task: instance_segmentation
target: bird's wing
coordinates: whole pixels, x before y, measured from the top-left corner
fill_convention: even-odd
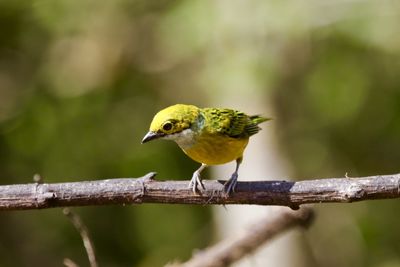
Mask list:
[[[229,109],[209,108],[204,108],[203,112],[206,119],[207,131],[211,133],[217,133],[229,136],[230,137],[238,138],[247,136],[252,135],[246,130],[251,130],[251,132],[255,132],[254,131],[250,117],[244,113],[239,111]],[[258,128],[256,124],[253,125]]]

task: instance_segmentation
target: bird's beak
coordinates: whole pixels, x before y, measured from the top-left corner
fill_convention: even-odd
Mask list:
[[[160,133],[149,131],[144,137],[141,142],[142,144],[150,141],[164,136],[165,135],[164,133]]]

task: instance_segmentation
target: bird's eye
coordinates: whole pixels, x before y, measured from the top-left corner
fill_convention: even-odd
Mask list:
[[[172,124],[171,122],[166,122],[163,126],[163,130],[167,131],[171,130],[173,125]]]

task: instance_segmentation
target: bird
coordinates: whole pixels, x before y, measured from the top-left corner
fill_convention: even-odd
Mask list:
[[[200,108],[194,105],[180,104],[175,104],[159,111],[154,117],[150,125],[150,129],[142,140],[142,144],[157,139],[163,139],[175,141],[185,154],[195,161],[202,164],[193,174],[188,187],[195,193],[200,188],[205,189],[200,174],[207,166],[223,164],[236,160],[236,166],[234,171],[230,178],[224,185],[224,190],[226,195],[230,195],[235,189],[238,177],[238,171],[243,158],[243,153],[249,141],[249,137],[259,132],[262,129],[257,125],[271,119],[260,115],[248,115],[241,111],[227,108]]]

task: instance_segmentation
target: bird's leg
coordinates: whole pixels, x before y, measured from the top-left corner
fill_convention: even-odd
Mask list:
[[[189,184],[188,188],[192,188],[192,190],[195,194],[196,193],[197,187],[197,185],[200,185],[202,189],[206,189],[205,188],[201,180],[200,174],[207,166],[206,164],[202,164],[193,174],[192,178]]]
[[[238,170],[243,158],[241,157],[236,159],[236,167],[234,172],[231,176],[231,177],[224,185],[225,194],[228,196],[233,192],[235,191],[235,189],[237,182],[238,174]]]

